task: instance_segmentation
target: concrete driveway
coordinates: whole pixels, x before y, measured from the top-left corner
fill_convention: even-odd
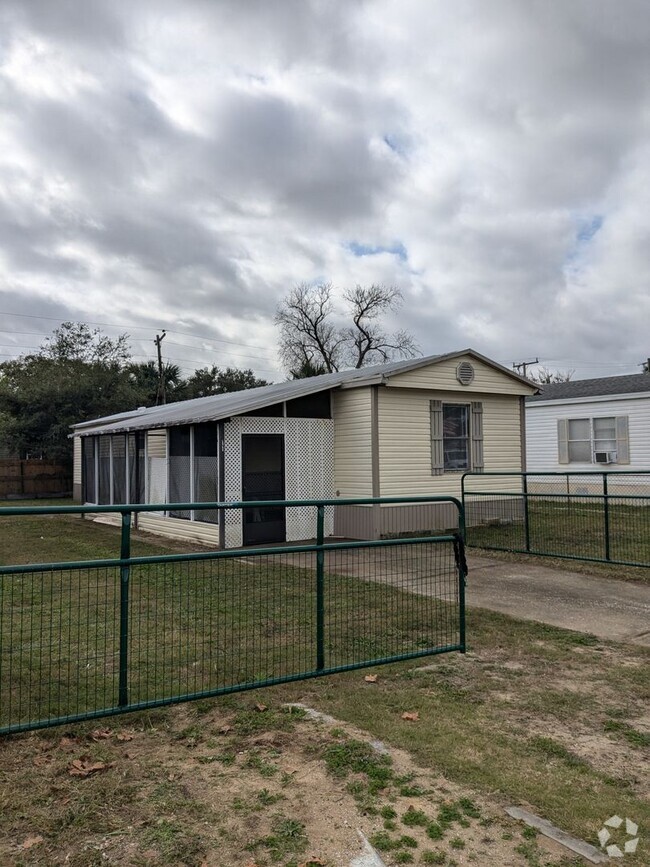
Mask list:
[[[521,619],[534,620],[569,629],[590,633],[600,638],[630,642],[650,646],[650,586],[605,578],[529,563],[507,562],[486,556],[468,554],[467,604],[505,613]]]

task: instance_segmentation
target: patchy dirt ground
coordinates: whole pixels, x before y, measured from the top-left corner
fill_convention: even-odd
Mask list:
[[[166,711],[121,718],[98,728],[83,726],[3,739],[0,743],[0,862],[4,865],[152,865],[200,865],[204,867],[261,867],[272,864],[340,867],[360,853],[359,829],[377,846],[387,864],[508,865],[581,863],[562,858],[564,851],[526,831],[503,815],[498,805],[421,768],[403,751],[391,750],[389,757],[370,746],[370,736],[352,727],[303,719],[301,712],[258,705],[251,699],[188,705]]]

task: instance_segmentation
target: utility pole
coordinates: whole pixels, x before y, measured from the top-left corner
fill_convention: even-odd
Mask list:
[[[528,367],[539,363],[539,359],[537,357],[533,360],[527,360],[519,362],[513,362],[513,369],[520,373],[526,379],[527,369]]]
[[[161,344],[167,332],[163,329],[161,334],[157,334],[153,342],[156,344],[157,350],[158,372],[158,383],[156,397],[156,405],[162,404],[166,404],[165,382],[164,378],[161,348]]]

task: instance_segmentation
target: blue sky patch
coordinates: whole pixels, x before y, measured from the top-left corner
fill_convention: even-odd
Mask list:
[[[603,225],[604,219],[602,215],[594,215],[591,219],[582,221],[579,225],[576,237],[576,241],[579,243],[585,243],[590,241],[597,233]]]
[[[355,256],[359,257],[375,255],[382,253],[388,253],[392,255],[396,255],[401,261],[406,261],[408,257],[407,251],[405,247],[401,242],[397,242],[391,245],[386,246],[380,245],[370,245],[355,241],[349,241],[343,245]]]

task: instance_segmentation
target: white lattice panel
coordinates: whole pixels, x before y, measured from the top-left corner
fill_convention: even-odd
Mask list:
[[[316,419],[286,419],[285,451],[286,481],[287,499],[318,499],[331,497],[333,490],[333,424],[330,420]],[[297,541],[314,537],[316,533],[316,515],[314,507],[287,509],[287,541]],[[325,534],[330,536],[333,531],[333,509],[326,509]]]
[[[224,493],[226,502],[236,502],[242,499],[241,431],[241,419],[237,418],[224,425]],[[226,548],[241,547],[243,540],[243,531],[241,510],[225,510],[224,517],[224,543]]]
[[[239,417],[224,426],[224,480],[226,501],[240,501],[242,496],[241,433],[262,434],[285,434],[285,487],[287,499],[308,499],[329,498],[333,496],[333,476],[334,430],[332,421],[323,419],[307,419],[247,417]],[[316,532],[316,516],[314,508],[287,508],[287,541],[298,541],[314,537]],[[225,547],[236,547],[242,544],[242,516],[239,510],[226,511],[225,528]],[[333,532],[333,508],[327,508],[325,519],[325,533],[330,536]]]

